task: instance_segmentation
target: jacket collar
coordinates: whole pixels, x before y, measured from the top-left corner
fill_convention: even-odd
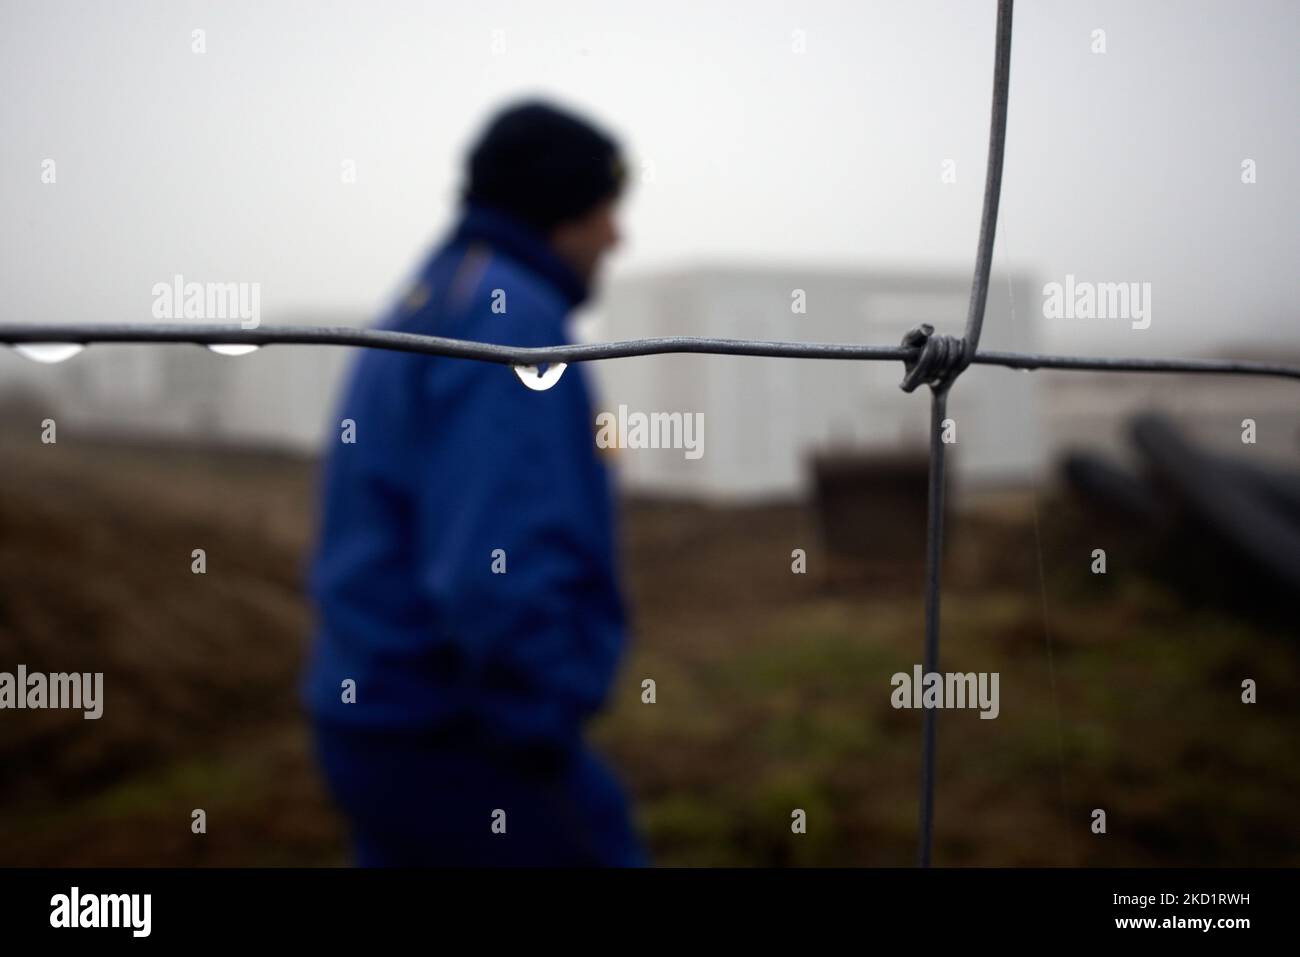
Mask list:
[[[542,277],[558,291],[572,308],[585,301],[589,293],[587,285],[575,271],[557,255],[538,231],[515,217],[495,208],[475,203],[467,203],[451,237],[451,243],[482,242]]]

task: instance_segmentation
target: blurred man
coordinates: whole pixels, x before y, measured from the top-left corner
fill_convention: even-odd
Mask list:
[[[305,688],[326,780],[352,827],[359,863],[366,865],[632,865],[644,862],[621,788],[583,744],[582,725],[605,700],[624,642],[624,606],[617,576],[612,491],[594,444],[591,400],[583,366],[571,366],[549,390],[529,390],[511,369],[494,363],[370,350],[360,355],[336,419],[340,433],[325,467],[322,524],[310,580],[320,624]],[[393,330],[528,347],[565,344],[565,316],[587,296],[602,260],[619,240],[613,216],[624,178],[617,143],[583,120],[545,104],[529,102],[495,117],[470,153],[464,207],[458,222],[381,325]]]

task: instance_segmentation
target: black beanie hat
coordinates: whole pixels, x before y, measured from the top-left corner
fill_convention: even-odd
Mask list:
[[[611,137],[577,116],[535,100],[510,107],[497,114],[469,152],[466,199],[512,214],[544,233],[563,222],[580,217],[601,202],[618,195],[626,176],[618,145]]]

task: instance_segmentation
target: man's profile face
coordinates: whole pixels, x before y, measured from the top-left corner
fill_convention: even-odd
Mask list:
[[[595,207],[581,217],[561,224],[553,229],[549,238],[551,247],[590,285],[594,284],[605,255],[618,245],[621,239],[616,219],[617,209],[617,199],[611,199]]]

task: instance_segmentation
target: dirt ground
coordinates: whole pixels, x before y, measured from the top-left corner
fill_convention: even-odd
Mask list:
[[[31,433],[5,435],[0,450],[0,670],[105,671],[106,715],[95,723],[61,711],[0,711],[0,865],[315,865],[347,862],[345,835],[315,774],[297,698],[297,677],[311,622],[299,588],[315,505],[313,463],[278,455],[98,442],[61,432],[56,446]],[[950,530],[943,612],[943,670],[1000,672],[1001,714],[995,721],[952,710],[940,715],[935,861],[947,865],[1235,865],[1300,863],[1300,830],[1294,822],[1300,701],[1295,621],[1243,616],[1210,590],[1176,584],[1163,557],[1133,529],[1101,523],[1079,504],[1052,491],[970,499]],[[637,625],[632,650],[593,737],[627,784],[656,863],[670,865],[909,865],[915,853],[921,712],[890,707],[891,676],[921,661],[921,578],[912,561],[882,562],[849,573],[824,550],[813,510],[799,506],[727,508],[640,502],[624,508],[625,567]],[[1109,550],[1109,574],[1090,574],[1090,552],[1101,540]],[[191,809],[207,810],[208,834],[190,834]],[[1241,703],[1242,679],[1259,682],[1259,703]],[[791,574],[791,551],[807,550],[808,574]],[[207,575],[190,573],[194,548],[207,550]],[[794,808],[807,812],[807,834],[790,833]],[[640,702],[644,678],[657,682],[657,703]],[[1107,811],[1107,833],[1089,830],[1095,808]],[[1208,580],[1219,580],[1213,561],[1199,561]]]

